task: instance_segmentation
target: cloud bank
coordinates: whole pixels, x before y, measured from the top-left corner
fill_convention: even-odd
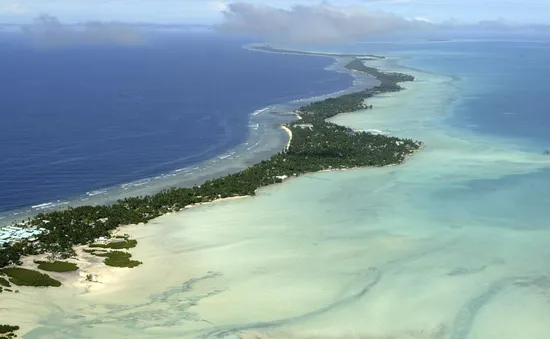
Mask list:
[[[259,38],[265,41],[286,45],[306,45],[338,43],[391,36],[423,38],[442,38],[446,36],[465,34],[477,37],[522,34],[527,37],[538,34],[548,34],[550,30],[550,25],[519,24],[501,19],[500,20],[462,23],[452,20],[438,23],[422,17],[406,18],[391,13],[380,11],[371,11],[362,5],[342,7],[335,6],[325,3],[314,5],[298,5],[285,9],[247,3],[233,3],[225,6],[222,12],[223,22],[215,27],[220,32],[249,35]],[[405,1],[403,0],[376,0],[380,1]]]
[[[90,22],[74,26],[63,25],[57,18],[49,15],[42,15],[35,19],[33,25],[22,26],[21,30],[34,44],[44,47],[52,47],[72,45],[100,45],[104,44],[125,45],[138,45],[144,43],[144,38],[135,28],[127,24],[117,23]]]
[[[424,19],[408,19],[390,13],[378,11],[370,11],[362,6],[337,7],[327,4],[309,5],[296,5],[287,10],[263,5],[255,5],[247,3],[234,3],[227,5],[223,12],[223,22],[215,27],[221,32],[254,35],[272,42],[295,43],[326,43],[347,41],[390,33],[430,30],[435,25]]]

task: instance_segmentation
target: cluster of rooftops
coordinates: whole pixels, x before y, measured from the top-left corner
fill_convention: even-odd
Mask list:
[[[35,241],[35,237],[47,230],[43,229],[45,228],[31,227],[8,226],[0,228],[0,247],[7,243],[10,243],[23,240],[23,239],[27,239],[31,241]]]

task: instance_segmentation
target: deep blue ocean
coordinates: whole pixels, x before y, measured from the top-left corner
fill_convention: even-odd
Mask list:
[[[335,121],[363,130],[375,129],[395,135],[403,135],[426,142],[424,148],[401,166],[310,175],[265,189],[255,198],[190,210],[185,216],[172,215],[154,222],[154,229],[140,227],[130,234],[148,244],[135,255],[149,263],[127,275],[108,276],[109,272],[93,263],[84,265],[85,273],[97,274],[101,285],[72,283],[66,292],[32,294],[24,290],[15,300],[22,323],[32,329],[24,338],[196,338],[267,337],[302,338],[326,332],[335,338],[385,338],[536,339],[549,338],[550,231],[547,211],[550,204],[550,157],[542,151],[548,147],[550,69],[547,64],[549,41],[454,41],[450,42],[366,43],[332,51],[387,55],[389,59],[373,61],[379,68],[414,73],[416,82],[406,84],[407,90],[371,100],[374,109],[337,117]],[[57,73],[78,60],[87,60],[86,75],[96,80],[93,87],[79,82],[80,78],[71,74],[71,83],[60,82],[74,111],[59,113],[63,93],[52,103],[45,94],[32,94],[33,102],[23,100],[25,91],[11,92],[32,109],[8,128],[5,142],[16,150],[2,150],[14,173],[8,187],[15,196],[20,188],[35,191],[31,180],[19,182],[20,171],[41,185],[42,193],[63,192],[69,186],[82,193],[82,182],[128,180],[179,167],[198,158],[212,156],[232,142],[242,141],[249,121],[248,113],[267,104],[314,94],[309,92],[334,89],[350,80],[321,70],[329,60],[244,52],[237,41],[209,40],[192,50],[193,43],[163,41],[159,46],[111,51],[78,51],[78,58],[55,62],[54,55],[77,51],[51,51],[25,63],[54,81]],[[99,86],[135,88],[139,77],[140,95],[113,93]],[[113,95],[123,107],[106,111],[104,100]],[[43,93],[51,90],[42,75],[34,80]],[[110,61],[105,54],[125,57],[103,70]],[[262,136],[281,129],[257,128]],[[0,313],[19,321],[5,306]],[[166,64],[150,70],[151,59]],[[197,107],[176,115],[179,107]],[[57,65],[46,72],[45,60]],[[178,271],[164,262],[181,263]],[[86,115],[75,109],[86,103]],[[84,73],[78,66],[72,65],[74,74]],[[372,84],[357,77],[356,85]],[[54,156],[62,163],[49,165]],[[257,133],[249,132],[248,143]],[[18,86],[31,88],[21,80]],[[305,50],[331,50],[319,47]]]
[[[249,116],[254,111],[273,104],[334,92],[349,87],[352,81],[350,75],[323,70],[334,61],[325,58],[253,52],[241,48],[247,41],[199,33],[155,40],[143,46],[126,47],[118,46],[71,47],[40,49],[13,38],[0,49],[0,146],[0,212],[57,200],[187,167],[218,155],[244,141],[247,137]]]
[[[22,43],[3,44],[0,50],[0,99],[0,212],[61,199],[187,167],[219,155],[247,139],[249,115],[254,111],[270,105],[333,92],[347,88],[353,80],[349,75],[323,70],[333,62],[327,58],[252,52],[241,47],[249,41],[200,33],[159,40],[143,46],[125,47],[73,47],[38,49]],[[398,56],[400,64],[433,72],[448,74],[460,78],[460,99],[454,103],[454,114],[450,122],[479,132],[522,139],[541,150],[550,148],[550,136],[547,132],[550,121],[550,96],[547,91],[550,86],[549,41],[501,41],[470,41],[395,43],[371,43],[319,48],[304,47],[309,50],[367,53]]]

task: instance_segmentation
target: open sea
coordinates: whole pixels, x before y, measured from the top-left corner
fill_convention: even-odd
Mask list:
[[[389,58],[368,63],[383,70],[409,73],[417,78],[398,93],[389,93],[368,100],[374,109],[339,115],[331,120],[358,130],[376,129],[385,133],[423,141],[426,147],[400,166],[314,173],[261,189],[254,197],[208,204],[158,218],[148,223],[123,229],[140,242],[131,255],[145,264],[130,270],[83,267],[81,274],[96,273],[99,282],[74,281],[59,289],[23,289],[0,306],[0,319],[23,325],[25,339],[113,338],[296,339],[354,338],[431,339],[550,339],[550,213],[550,156],[543,154],[549,147],[550,67],[547,62],[550,40],[526,40],[366,43],[334,47],[303,47],[309,51],[379,54]],[[241,51],[235,40],[226,46],[237,55],[248,55],[249,65],[259,61],[257,72],[268,72],[267,65],[282,65],[270,73],[260,73],[254,86],[244,84],[242,71],[224,74],[228,83],[223,98],[210,103],[223,112],[231,102],[250,100],[251,93],[241,93],[239,88],[264,88],[263,100],[236,111],[234,120],[246,127],[248,113],[265,105],[307,95],[308,90],[329,80],[330,87],[317,88],[313,94],[337,90],[352,82],[345,74],[323,71],[329,60]],[[17,141],[43,147],[24,139],[59,125],[72,129],[58,120],[43,118],[31,136],[27,129],[7,130]],[[306,68],[320,77],[292,84],[293,92],[266,92],[279,81],[286,90]],[[158,136],[134,142],[146,143],[174,129],[194,133],[188,123],[167,122],[167,132],[154,125]],[[153,174],[125,155],[119,162],[141,176]],[[214,139],[223,142],[244,140],[245,128],[231,140],[222,132]],[[212,84],[217,75],[201,68],[200,74]],[[155,115],[148,123],[152,124],[164,113],[151,109]],[[188,134],[183,140],[194,140],[205,133]],[[149,155],[169,148],[150,146]],[[221,62],[220,52],[206,64]],[[130,129],[147,135],[146,122],[141,129]],[[15,153],[19,163],[25,163],[23,154]],[[162,161],[148,160],[152,169]],[[212,117],[208,126],[216,125],[217,117]],[[171,52],[181,47],[164,47]],[[221,66],[217,72],[230,72]]]
[[[325,70],[334,61],[324,58],[251,52],[242,48],[246,41],[204,33],[156,39],[147,45],[130,47],[114,46],[35,48],[16,38],[4,36],[0,51],[0,185],[0,213],[32,206],[39,209],[57,202],[65,202],[104,193],[107,189],[188,168],[224,153],[247,140],[251,113],[267,106],[309,97],[332,93],[349,87],[353,80],[349,75]]]

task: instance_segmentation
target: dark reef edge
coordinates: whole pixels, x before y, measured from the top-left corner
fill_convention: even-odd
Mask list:
[[[294,118],[293,110],[306,103],[328,97],[360,90],[368,86],[363,83],[367,77],[356,73],[350,77],[357,79],[351,84],[347,84],[330,93],[319,93],[309,97],[304,92],[304,97],[284,102],[270,103],[266,102],[265,106],[254,107],[254,112],[249,112],[248,135],[242,143],[223,150],[209,158],[201,160],[183,167],[159,172],[149,176],[134,178],[128,181],[121,182],[110,185],[94,187],[60,196],[47,197],[43,199],[31,201],[27,204],[0,211],[0,228],[28,218],[32,218],[39,213],[46,213],[71,207],[90,205],[110,205],[123,198],[144,195],[152,195],[163,189],[182,186],[186,187],[201,184],[206,180],[215,178],[240,171],[256,163],[267,159],[281,150],[286,143],[286,136],[281,130],[274,127],[285,123]],[[342,60],[346,59],[346,55],[305,53],[295,52],[305,56],[326,58],[338,61],[323,69],[326,71],[350,74],[343,67]],[[251,52],[261,52],[246,45],[242,48]],[[271,53],[285,54],[280,51]]]
[[[287,147],[267,160],[262,161],[239,172],[206,181],[202,184],[187,188],[183,187],[166,189],[156,194],[121,199],[110,205],[69,207],[65,210],[41,213],[27,220],[23,226],[41,227],[47,230],[34,243],[26,240],[12,243],[0,249],[0,268],[21,265],[21,258],[28,255],[48,253],[54,258],[67,258],[75,255],[73,247],[77,245],[90,245],[100,237],[110,238],[114,230],[123,225],[145,223],[164,214],[181,210],[186,206],[239,196],[253,196],[259,188],[282,182],[286,179],[313,172],[364,167],[376,167],[400,164],[423,146],[421,142],[389,136],[355,131],[349,128],[326,121],[341,113],[346,113],[373,108],[364,101],[380,93],[395,92],[402,90],[400,82],[413,81],[414,77],[402,73],[382,72],[375,68],[366,66],[364,61],[372,58],[379,59],[384,58],[376,56],[318,53],[274,49],[268,46],[246,46],[252,50],[277,53],[290,53],[351,59],[345,66],[346,70],[371,75],[380,83],[375,87],[314,102],[295,110],[298,119],[283,125],[290,133],[292,137]],[[132,256],[126,252],[121,252],[127,261]],[[136,264],[129,267],[137,266],[140,262],[131,261]]]

